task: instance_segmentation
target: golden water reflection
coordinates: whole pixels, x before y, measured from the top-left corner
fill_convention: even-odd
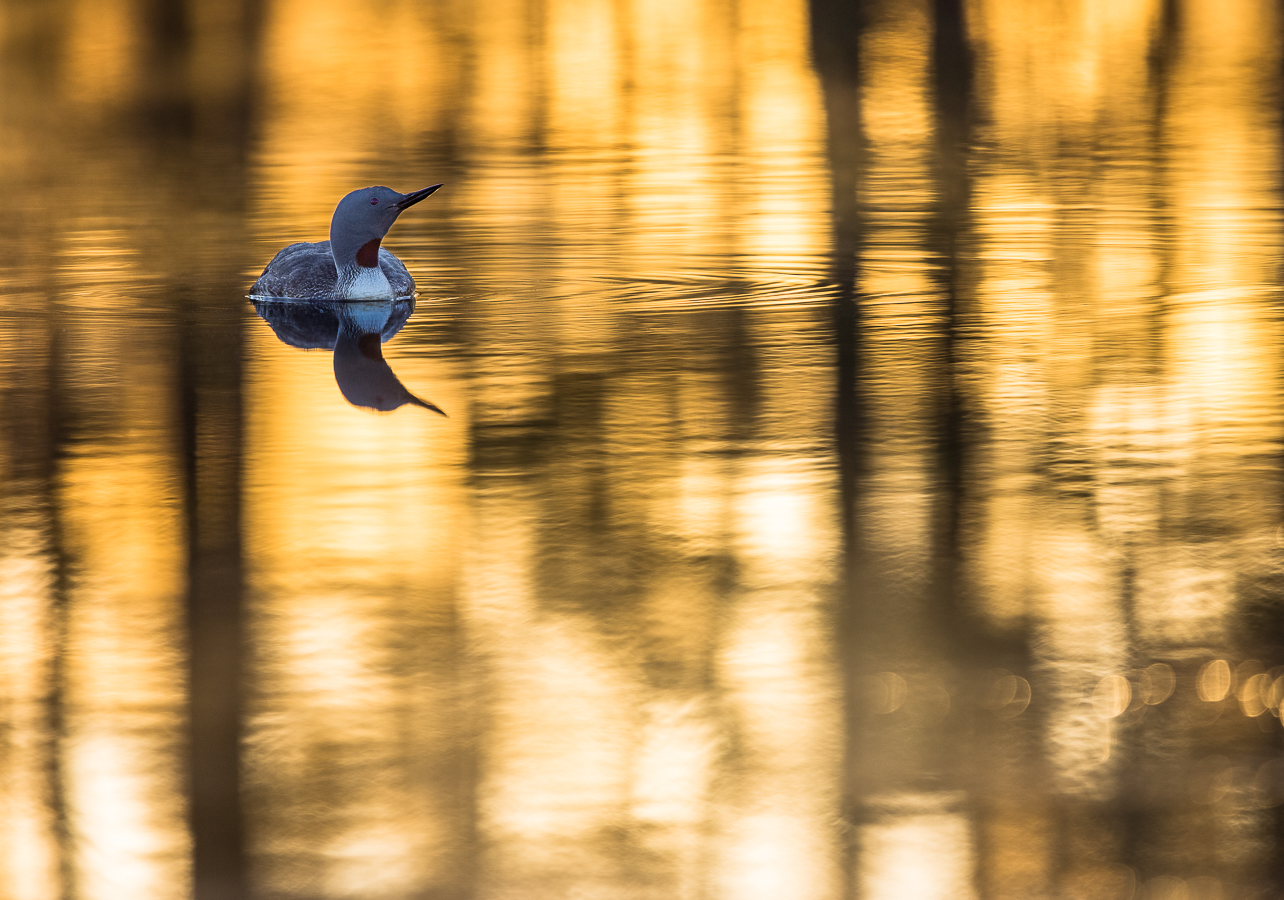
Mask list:
[[[13,206],[0,235],[0,897],[370,897],[1229,898],[1277,892],[1283,803],[1279,363],[1280,11],[1263,0],[761,2],[327,3],[106,3],[0,7],[0,185]],[[285,242],[324,238],[335,200],[358,183],[416,184],[445,181],[435,206],[388,235],[423,290],[414,308],[336,310],[326,321],[245,301],[252,275]]]

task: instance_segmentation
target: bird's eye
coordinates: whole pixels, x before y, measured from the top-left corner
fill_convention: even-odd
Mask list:
[[[377,198],[373,198],[369,201],[371,205],[378,205],[378,201],[379,202]]]

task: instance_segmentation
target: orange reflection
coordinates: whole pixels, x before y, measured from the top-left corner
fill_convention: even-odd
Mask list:
[[[328,236],[329,218],[339,198],[356,187],[383,181],[367,162],[371,154],[406,148],[418,133],[437,125],[438,93],[450,90],[446,73],[459,71],[452,46],[424,17],[428,14],[415,3],[398,3],[382,6],[377,13],[341,3],[324,6],[286,1],[269,5],[264,37],[265,133],[258,149],[263,186],[254,197],[264,248],[277,247],[296,240],[321,241]],[[405,247],[410,236],[398,229],[389,246]],[[390,34],[397,35],[395,55],[387,42]],[[415,256],[398,249],[398,254],[409,263]]]
[[[490,695],[485,760],[479,786],[479,828],[487,848],[484,865],[497,886],[542,885],[553,891],[594,881],[593,871],[603,871],[613,849],[606,835],[623,823],[631,793],[629,760],[637,753],[638,692],[607,641],[587,623],[567,616],[541,615],[536,605],[530,508],[524,498],[497,487],[476,499],[480,525],[463,610],[470,633],[486,665]],[[556,859],[577,858],[576,871],[557,864]]]
[[[416,366],[452,419],[369,418],[335,398],[325,366],[255,333],[248,444],[251,459],[249,524],[259,676],[250,765],[265,808],[259,820],[263,884],[285,889],[300,859],[312,859],[309,885],[332,891],[377,871],[373,889],[390,892],[481,872],[495,889],[604,890],[619,854],[643,854],[654,877],[688,895],[715,876],[744,897],[806,878],[822,895],[835,885],[833,688],[820,668],[826,642],[821,590],[833,544],[823,469],[791,455],[740,472],[706,451],[744,428],[736,393],[716,371],[675,382],[651,367],[619,371],[620,353],[707,355],[702,327],[672,316],[673,343],[637,349],[637,324],[627,306],[592,283],[608,274],[676,276],[675,291],[738,252],[761,273],[819,269],[827,223],[820,102],[807,50],[806,4],[742,4],[732,27],[720,6],[659,2],[632,8],[591,0],[535,5],[493,0],[457,20],[475,58],[470,80],[424,93],[456,106],[466,176],[447,187],[475,246],[466,279],[501,279],[502,288],[470,306],[422,304],[410,325],[466,316],[479,354],[459,365],[445,351],[396,363],[399,376],[414,390]],[[361,68],[366,25],[340,47],[348,13],[317,14],[287,4],[276,8],[269,33],[269,94],[283,111],[263,137],[264,207],[281,241],[304,219],[323,223],[338,189],[327,181],[381,142],[359,132],[318,143],[315,135],[358,107],[385,109],[378,73]],[[398,761],[399,722],[413,710],[428,731],[449,733],[462,706],[442,696],[408,701],[403,680],[416,664],[396,640],[415,632],[446,656],[468,649],[479,733],[443,739],[441,765],[476,741],[476,782],[460,785],[476,808],[447,804],[448,782]],[[826,422],[820,326],[806,313],[747,318],[745,328],[776,346],[763,365],[765,441],[804,443]],[[593,524],[588,503],[603,487],[577,444],[529,491],[509,476],[532,472],[522,429],[538,432],[556,415],[573,428],[587,409],[601,416],[583,426],[633,474],[609,493],[615,522],[651,522],[646,528]],[[605,530],[624,546],[646,540],[651,527],[680,541],[641,585],[607,572],[581,583],[598,561],[575,552]],[[738,556],[746,568],[745,608],[720,689],[706,683],[726,597],[707,556]],[[645,594],[641,633],[648,657],[684,675],[663,690],[614,635],[607,614],[615,590]],[[729,690],[755,755],[733,791],[743,810],[721,813],[733,795],[716,786],[729,741],[722,706]],[[327,747],[343,748],[338,769],[295,767]],[[405,787],[419,777],[434,800],[407,806]],[[457,603],[460,631],[415,631],[451,614]],[[319,73],[309,58],[318,41],[335,52]],[[442,34],[409,22],[407,32],[435,47]],[[537,167],[526,153],[532,140],[551,147]],[[594,385],[607,376],[612,390],[598,408]],[[401,235],[411,247],[441,222]],[[579,385],[587,402],[554,406]],[[527,289],[525,280],[552,277],[552,289]],[[348,80],[327,97],[332,67]],[[473,830],[478,846],[451,839]],[[674,420],[656,400],[682,407]]]
[[[253,639],[257,647],[258,701],[252,712],[248,775],[265,800],[257,809],[263,884],[272,889],[296,886],[293,860],[310,858],[309,886],[317,892],[373,891],[390,896],[459,876],[468,859],[458,855],[458,800],[447,782],[432,797],[420,794],[421,765],[449,773],[466,735],[451,732],[447,723],[460,715],[449,693],[415,676],[420,653],[451,654],[450,608],[443,605],[458,570],[461,488],[453,471],[461,456],[459,419],[375,415],[347,404],[335,387],[328,354],[311,354],[286,346],[265,329],[251,333],[260,367],[251,400],[246,442],[257,459],[294,460],[287,466],[265,465],[246,474],[255,501],[246,511]],[[396,365],[408,382],[442,376],[412,365]],[[439,464],[422,467],[426,455]]]
[[[824,126],[816,76],[811,70],[808,48],[808,15],[804,4],[785,4],[762,0],[743,0],[738,11],[740,27],[737,51],[743,82],[740,109],[744,129],[740,149],[747,161],[745,178],[748,183],[744,212],[735,226],[739,255],[750,267],[765,272],[815,272],[818,260],[828,251],[828,174],[818,151]]]
[[[1191,4],[1177,31],[1165,31],[1159,3],[1045,5],[996,1],[978,8],[987,139],[995,145],[979,154],[974,194],[979,248],[975,306],[984,336],[972,365],[975,395],[990,434],[980,452],[982,526],[977,531],[976,570],[986,615],[1003,628],[1034,624],[1040,654],[1067,679],[1088,684],[1096,715],[1126,718],[1174,693],[1167,665],[1132,684],[1120,673],[1129,658],[1128,628],[1136,627],[1151,648],[1219,646],[1235,601],[1234,572],[1258,566],[1274,507],[1241,507],[1226,497],[1276,491],[1274,469],[1246,464],[1279,443],[1277,328],[1264,297],[1276,276],[1262,252],[1278,253],[1278,216],[1263,213],[1278,186],[1278,114],[1260,102],[1257,71],[1276,64],[1275,11],[1251,2],[1214,26],[1215,4]],[[1084,693],[1054,694],[1049,736],[1068,791],[1109,792],[1120,732],[1085,713]],[[1169,541],[1167,534],[1200,534],[1196,520],[1226,523],[1218,543]],[[1134,567],[1137,601],[1131,611],[1120,602],[1123,567]],[[1201,695],[1224,697],[1230,689],[1206,674],[1199,679]],[[1260,691],[1241,702],[1246,711],[1264,712]],[[1162,60],[1160,89],[1145,60]],[[1153,215],[1156,205],[1171,211],[1172,220]]]
[[[767,463],[745,472],[739,486],[740,559],[746,591],[736,599],[735,614],[718,661],[718,670],[744,762],[725,773],[736,780],[722,800],[719,880],[733,897],[768,897],[792,889],[817,898],[836,895],[839,873],[834,865],[839,849],[833,833],[823,823],[834,814],[835,777],[841,769],[837,709],[838,683],[829,664],[830,625],[822,614],[823,598],[817,595],[830,535],[818,472],[780,463]]]
[[[89,443],[67,461],[59,493],[64,508],[66,549],[75,563],[68,590],[64,676],[65,736],[62,740],[68,827],[72,842],[72,877],[78,896],[108,900],[123,895],[152,898],[185,897],[190,893],[190,842],[186,826],[185,769],[180,738],[184,725],[183,581],[182,524],[175,498],[178,470],[162,415],[167,408],[166,356],[154,348],[141,358],[115,353],[95,361],[100,366],[110,360],[125,369],[118,389],[98,395],[108,410],[131,425],[126,435],[107,446]],[[122,340],[125,332],[90,321],[84,337],[101,345]],[[67,372],[70,383],[98,384],[89,370]]]
[[[452,419],[365,415],[335,393],[328,357],[301,354],[248,327],[244,535],[253,651],[246,765],[256,886],[279,895],[610,894],[635,877],[668,896],[839,897],[851,881],[865,895],[1071,892],[1100,897],[1221,891],[1221,880],[1083,860],[1059,885],[1054,842],[1119,843],[1087,821],[1151,773],[1146,746],[1186,747],[1238,727],[1276,729],[1284,674],[1245,663],[1231,641],[1253,577],[1277,571],[1279,401],[1279,13],[1270,2],[1185,2],[1175,23],[1162,0],[984,0],[966,5],[977,62],[975,130],[966,149],[968,219],[944,253],[934,50],[939,3],[878,3],[859,44],[861,163],[859,181],[859,485],[837,497],[833,436],[834,354],[827,282],[830,220],[823,106],[809,51],[809,3],[567,0],[361,6],[283,0],[265,5],[252,113],[250,224],[265,256],[287,240],[322,238],[335,199],[352,186],[449,166],[442,211],[394,233],[428,295],[398,348],[398,375],[449,409]],[[47,452],[70,563],[64,597],[51,584],[57,548],[37,515],[11,516],[0,555],[0,693],[14,739],[1,756],[0,894],[163,897],[188,892],[182,770],[181,537],[171,350],[144,327],[56,322],[66,359],[44,363],[77,435]],[[52,107],[81,150],[51,159],[93,181],[85,207],[6,242],[39,259],[4,275],[6,309],[188,304],[138,294],[136,281],[194,284],[241,237],[235,227],[204,244],[205,199],[158,166],[139,182],[185,199],[177,213],[120,204],[125,169],[152,169],[136,138],[76,129],[169,90],[202,115],[248,90],[247,6],[198,0],[184,6],[192,50],[158,78],[147,4],[74,2],[62,9]],[[1198,831],[1269,835],[1260,812],[1278,800],[1276,767],[1200,746],[1179,762]],[[965,395],[961,487],[942,476],[946,393]],[[871,627],[835,639],[838,560]],[[12,370],[27,344],[5,344],[3,406],[46,389]],[[8,123],[0,154],[22,162],[47,145]],[[959,670],[1000,644],[975,697]],[[843,721],[841,662],[867,708]],[[47,694],[65,690],[65,735],[51,735]],[[67,657],[54,674],[55,606],[65,618]],[[5,108],[29,110],[46,95],[13,90]],[[194,140],[184,166],[206,168],[208,145]],[[1041,801],[986,806],[987,790]],[[65,777],[56,809],[47,756]],[[6,41],[22,35],[16,13],[0,22]],[[944,268],[961,289],[946,303]]]
[[[140,23],[131,4],[121,2],[107,3],[83,0],[74,4],[68,24],[67,45],[68,64],[64,76],[64,88],[69,98],[85,104],[119,103],[138,91],[140,75],[137,59]]]
[[[50,787],[46,759],[49,719],[45,701],[49,694],[53,659],[53,599],[54,573],[36,516],[22,513],[11,497],[0,561],[0,702],[5,710],[4,720],[11,736],[0,759],[0,868],[0,892],[17,900],[36,900],[57,895],[60,880],[55,813],[48,805]]]
[[[907,795],[886,798],[880,801],[888,807],[880,821],[861,828],[860,845],[862,849],[859,878],[861,896],[881,900],[910,896],[971,898],[977,895],[974,888],[974,851],[969,824],[963,816],[949,808],[958,799],[947,796]],[[927,847],[933,848],[930,854],[923,853]]]

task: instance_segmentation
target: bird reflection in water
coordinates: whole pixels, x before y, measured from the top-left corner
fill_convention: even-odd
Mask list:
[[[328,349],[333,351],[335,379],[343,396],[354,406],[388,412],[410,403],[446,416],[437,406],[410,393],[396,376],[382,355],[382,344],[399,332],[416,307],[413,298],[365,301],[277,300],[251,297],[255,310],[270,326],[281,342],[305,349]]]

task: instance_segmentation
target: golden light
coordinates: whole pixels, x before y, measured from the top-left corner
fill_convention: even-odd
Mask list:
[[[973,881],[974,849],[969,824],[961,814],[932,810],[934,797],[893,798],[894,804],[908,807],[903,811],[894,811],[861,828],[858,845],[862,848],[858,873],[860,895],[868,900],[900,900],[907,897],[948,897],[966,900],[976,895]],[[914,811],[915,806],[927,807],[921,811]],[[922,851],[927,847],[933,848],[929,854]]]
[[[1251,676],[1242,682],[1238,691],[1237,696],[1243,712],[1246,716],[1255,717],[1265,712],[1268,708],[1266,701],[1269,696],[1272,685],[1271,678],[1266,674],[1260,673]]]
[[[982,696],[981,703],[982,707],[995,711],[1001,718],[1012,718],[1021,714],[1029,705],[1032,699],[1032,689],[1028,680],[1001,669],[993,671],[994,678]]]
[[[878,898],[1135,894],[1137,873],[1103,858],[1060,864],[1063,835],[1105,848],[1113,838],[1074,811],[1133,802],[1137,729],[1178,753],[1199,753],[1166,840],[1251,848],[1284,792],[1280,761],[1217,745],[1278,726],[1284,670],[1230,662],[1247,579],[1278,570],[1280,406],[1280,10],[1269,0],[1133,0],[974,0],[964,3],[975,77],[965,141],[950,143],[936,5],[920,0],[882,4],[860,29],[858,84],[836,88],[813,67],[810,7],[802,0],[475,0],[474,4],[271,0],[251,22],[252,3],[188,0],[173,84],[158,76],[157,3],[73,0],[41,12],[0,12],[2,37],[18,45],[27,16],[59,36],[38,81],[6,98],[12,112],[56,94],[47,133],[1,124],[0,155],[77,173],[85,203],[9,246],[42,251],[4,281],[0,410],[19,423],[29,395],[51,400],[30,454],[21,437],[0,436],[1,500],[56,510],[56,531],[5,510],[0,551],[0,810],[0,896],[181,897],[192,891],[185,752],[185,519],[188,361],[177,350],[210,301],[206,270],[261,263],[287,240],[323,238],[336,199],[350,185],[448,167],[444,214],[400,224],[390,243],[421,273],[422,305],[387,357],[407,386],[442,404],[451,418],[367,415],[338,394],[330,355],[289,349],[251,321],[230,393],[245,415],[238,490],[210,501],[233,520],[246,580],[245,776],[253,889],[271,894],[614,896],[625,880],[667,896]],[[1161,873],[1139,889],[1152,900],[1219,896],[1221,881]],[[154,302],[136,289],[183,283],[154,322],[79,316]],[[975,672],[963,618],[1025,669]],[[183,196],[170,212],[117,204],[143,164],[142,193]],[[228,137],[224,164],[203,129],[226,106],[251,138]],[[8,339],[33,296],[49,353]],[[228,212],[183,182],[226,165]],[[835,440],[835,395],[860,409],[854,441]],[[826,149],[859,132],[859,166],[836,172]],[[214,424],[197,416],[193,453],[198,482]],[[854,381],[836,385],[837,350],[856,349]],[[856,310],[854,333],[835,331],[839,292]],[[835,261],[830,241],[845,228],[860,237]],[[212,237],[194,224],[213,214],[234,222]],[[191,112],[195,137],[165,132]]]
[[[54,647],[50,639],[53,611],[54,572],[37,523],[31,516],[10,515],[0,555],[0,703],[6,711],[4,720],[9,732],[7,751],[0,755],[0,855],[0,890],[18,900],[39,900],[59,894],[56,821],[46,802],[47,780],[42,750],[47,738],[47,719],[43,701],[50,688]]]
[[[1110,675],[1101,679],[1094,689],[1092,696],[1092,705],[1097,714],[1103,718],[1114,718],[1126,711],[1132,699],[1131,683],[1121,675]]]
[[[1157,705],[1168,699],[1174,692],[1176,685],[1175,673],[1171,667],[1163,663],[1155,663],[1143,669],[1139,676],[1139,690],[1145,703],[1149,705]]]
[[[177,463],[153,418],[158,382],[142,377],[117,400],[125,408],[138,401],[133,437],[113,452],[88,453],[69,461],[63,496],[68,505],[67,534],[83,567],[69,598],[65,701],[67,710],[66,761],[69,816],[78,839],[74,852],[79,892],[90,900],[108,900],[123,894],[161,898],[186,896],[188,891],[190,840],[186,825],[183,758],[174,733],[182,728],[185,710],[182,640],[182,529],[174,496]]]
[[[1201,700],[1208,702],[1216,702],[1225,698],[1231,689],[1232,685],[1232,679],[1230,667],[1226,660],[1217,659],[1206,663],[1199,670],[1196,683],[1197,694]]]

